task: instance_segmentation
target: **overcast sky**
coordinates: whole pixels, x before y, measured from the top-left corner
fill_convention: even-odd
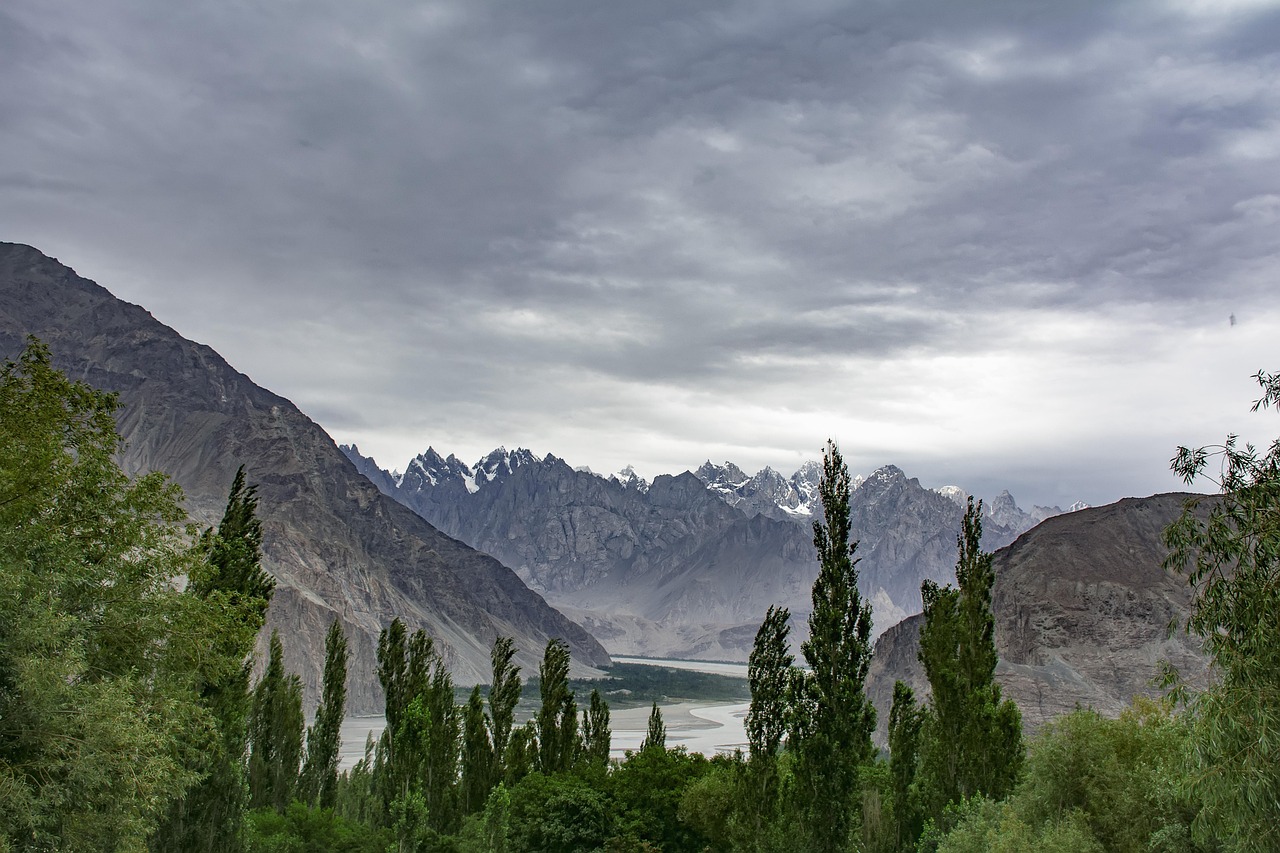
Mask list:
[[[788,474],[834,436],[855,473],[894,462],[928,487],[954,483],[988,497],[1007,487],[1022,505],[1111,501],[1177,487],[1167,463],[1176,445],[1219,442],[1230,429],[1261,440],[1280,432],[1275,413],[1248,414],[1257,369],[1280,370],[1280,10],[1276,3],[1211,0],[1180,2],[531,2],[328,0],[7,0],[0,7],[0,239],[30,243],[221,354],[257,382],[291,399],[332,434],[397,469],[429,445],[471,463],[496,445],[522,446],[606,473],[631,463],[647,477],[729,459],[751,472],[767,464]]]

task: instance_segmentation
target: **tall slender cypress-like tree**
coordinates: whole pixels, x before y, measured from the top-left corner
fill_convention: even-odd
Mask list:
[[[851,542],[850,481],[848,470],[833,440],[827,442],[819,488],[824,518],[814,522],[814,542],[821,568],[812,590],[813,609],[809,619],[810,637],[801,647],[811,671],[797,684],[792,740],[797,757],[796,774],[804,830],[814,850],[846,850],[855,824],[858,768],[873,757],[871,738],[877,716],[863,691],[871,654],[871,604],[862,600],[858,587],[856,541]]]
[[[894,689],[888,735],[890,754],[889,768],[892,797],[894,850],[914,850],[923,827],[923,820],[914,783],[917,773],[921,732],[924,710],[916,703],[913,688],[901,681],[896,681]]]
[[[788,646],[790,611],[786,608],[770,607],[761,626],[758,630],[748,662],[748,676],[751,698],[746,724],[751,760],[756,761],[774,758],[787,731],[790,687],[794,660]]]
[[[1000,686],[993,680],[997,657],[994,640],[994,619],[991,611],[992,555],[981,551],[981,503],[969,498],[961,532],[957,539],[959,554],[956,571],[958,588],[940,587],[928,580],[921,586],[925,620],[921,630],[919,657],[929,679],[932,693],[924,719],[924,732],[921,747],[921,784],[929,814],[940,819],[946,805],[979,794],[994,798],[1004,797],[1016,783],[1023,759],[1020,712],[1011,700],[1002,700]]]
[[[326,635],[326,654],[322,685],[322,696],[312,726],[308,729],[306,743],[306,757],[300,779],[300,797],[305,803],[331,809],[335,805],[338,760],[341,741],[341,727],[345,714],[348,649],[346,638],[336,617]]]
[[[461,763],[460,807],[463,815],[471,814],[483,808],[493,784],[492,775],[494,769],[493,752],[480,685],[475,685],[462,714],[463,741]]]
[[[249,786],[251,808],[272,807],[282,815],[294,798],[298,779],[304,722],[302,707],[301,682],[296,674],[287,674],[284,669],[282,644],[276,631],[271,634],[269,660],[265,673],[253,692],[250,723]]]
[[[570,657],[568,645],[558,637],[548,641],[539,673],[541,704],[537,717],[538,749],[538,770],[545,774],[564,772],[573,766],[578,745],[576,702],[568,683]]]
[[[211,606],[231,614],[239,631],[220,634],[201,666],[202,700],[217,721],[217,738],[212,750],[191,760],[204,777],[174,805],[149,845],[157,853],[219,853],[243,848],[243,820],[248,790],[245,766],[248,734],[250,659],[256,634],[262,627],[276,581],[261,567],[262,526],[257,516],[256,486],[247,484],[244,466],[240,466],[234,477],[224,514],[216,530],[206,530],[198,544],[208,555],[207,564],[189,578],[187,593],[205,600]]]
[[[646,735],[640,746],[640,752],[646,752],[651,750],[666,751],[666,730],[661,711],[656,701],[654,701],[651,708]]]
[[[507,772],[508,762],[508,749],[511,741],[514,722],[514,714],[522,689],[519,666],[512,663],[515,651],[512,637],[496,637],[491,653],[492,673],[488,695],[490,731],[494,766],[490,777],[494,784],[509,780]]]
[[[582,746],[583,758],[589,765],[601,768],[607,767],[609,763],[611,742],[610,709],[597,690],[593,688],[588,708],[584,709],[582,715]]]

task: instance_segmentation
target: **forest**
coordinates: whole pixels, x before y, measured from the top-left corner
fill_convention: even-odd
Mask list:
[[[33,339],[0,376],[0,851],[884,851],[1258,851],[1280,848],[1280,441],[1260,450],[1229,436],[1221,447],[1179,448],[1171,464],[1188,483],[1209,475],[1219,489],[1207,517],[1188,511],[1166,531],[1167,566],[1184,573],[1197,592],[1188,630],[1203,639],[1215,675],[1210,688],[1193,692],[1165,667],[1162,699],[1136,701],[1116,720],[1079,708],[1024,742],[1021,714],[995,681],[991,555],[980,550],[982,507],[970,500],[957,546],[956,585],[925,584],[920,655],[931,689],[924,699],[899,682],[890,715],[887,751],[872,744],[877,715],[863,689],[871,654],[871,608],[858,592],[857,543],[850,540],[849,473],[834,442],[826,447],[814,539],[820,567],[800,661],[791,653],[787,610],[766,612],[749,660],[748,751],[709,758],[669,746],[655,697],[645,743],[623,760],[610,760],[609,706],[599,692],[570,681],[568,647],[554,638],[543,651],[533,714],[520,724],[515,710],[528,680],[513,663],[512,640],[495,639],[489,684],[475,687],[462,703],[433,637],[396,619],[380,636],[376,655],[388,726],[353,769],[339,772],[338,747],[346,697],[347,641],[335,623],[327,637],[322,697],[309,726],[303,712],[301,682],[283,668],[283,640],[274,634],[262,676],[254,684],[252,654],[275,584],[261,566],[256,489],[240,471],[218,525],[201,531],[187,521],[178,489],[159,472],[131,478],[119,469],[114,397],[56,371],[45,346]],[[1280,406],[1280,376],[1260,372],[1258,410]]]

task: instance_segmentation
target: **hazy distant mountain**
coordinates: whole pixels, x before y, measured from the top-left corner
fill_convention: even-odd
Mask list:
[[[1006,695],[1018,702],[1028,729],[1080,706],[1115,717],[1137,694],[1153,695],[1157,661],[1169,660],[1194,687],[1205,684],[1208,666],[1198,641],[1179,629],[1170,634],[1169,625],[1185,626],[1192,594],[1186,578],[1163,569],[1162,531],[1181,513],[1186,494],[1163,494],[1050,517],[995,554],[993,600],[996,645],[1000,658],[996,674]],[[922,616],[916,614],[879,636],[866,687],[879,712],[879,740],[884,741],[895,679],[908,682],[921,698],[929,688],[917,656]]]
[[[378,630],[398,615],[412,628],[424,627],[437,639],[459,683],[488,679],[491,641],[499,634],[514,636],[526,674],[534,672],[548,637],[563,637],[570,643],[578,671],[609,662],[604,649],[583,629],[559,614],[499,562],[445,535],[379,491],[397,487],[393,478],[367,469],[363,478],[322,430],[289,401],[258,386],[232,368],[211,348],[186,340],[138,307],[118,300],[102,288],[30,247],[0,242],[0,357],[14,358],[32,333],[48,343],[57,365],[74,377],[119,394],[118,426],[128,445],[121,463],[128,472],[167,471],[183,488],[192,517],[207,525],[219,518],[236,466],[245,464],[249,481],[259,484],[265,566],[278,580],[267,626],[279,628],[285,641],[287,664],[302,676],[309,701],[316,697],[323,661],[324,635],[333,618],[341,619],[352,645],[350,708],[365,712],[381,710],[374,651]]]
[[[810,461],[788,479],[767,468],[750,476],[731,463],[702,465],[695,474],[661,475],[645,488],[635,476],[602,478],[550,455],[541,459],[528,451],[499,448],[472,466],[429,449],[411,461],[391,494],[442,530],[510,565],[552,604],[591,630],[613,653],[744,660],[764,611],[772,604],[787,606],[800,617],[807,615],[817,567],[810,522],[817,505],[820,464]],[[894,466],[886,466],[865,479],[857,476],[852,497],[853,535],[859,539],[861,591],[873,603],[878,630],[920,610],[920,581],[952,579],[962,510],[954,500],[925,488]],[[1008,542],[1024,528],[1008,528],[994,518],[988,521],[984,540],[991,549]],[[353,447],[343,448],[358,468],[385,484],[388,476]]]

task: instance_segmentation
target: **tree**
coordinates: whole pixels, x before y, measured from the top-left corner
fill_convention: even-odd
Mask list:
[[[610,709],[597,690],[593,688],[590,699],[589,707],[583,711],[581,728],[583,733],[582,744],[583,760],[590,766],[602,769],[607,767],[609,763],[611,744]]]
[[[890,755],[889,770],[891,783],[894,843],[894,850],[913,850],[923,827],[923,817],[920,813],[914,784],[916,775],[924,711],[915,701],[913,690],[905,683],[896,681],[890,716],[888,736]]]
[[[492,785],[492,775],[494,768],[494,759],[480,686],[476,685],[472,691],[462,717],[463,743],[462,749],[461,808],[464,815],[471,814],[483,808]]]
[[[268,664],[263,677],[253,691],[250,724],[249,783],[251,808],[271,807],[282,815],[294,798],[298,779],[304,722],[302,708],[301,682],[296,674],[286,674],[283,662],[283,648],[277,632],[272,630]]]
[[[997,800],[1006,796],[1016,782],[1023,758],[1020,712],[1011,700],[1002,700],[1000,686],[993,680],[997,657],[994,640],[994,620],[991,610],[991,588],[994,580],[992,555],[981,551],[981,503],[969,498],[957,544],[959,553],[956,571],[958,588],[940,587],[928,580],[921,586],[925,620],[921,629],[919,656],[930,682],[931,695],[923,723],[921,782],[930,814],[939,820],[946,806],[980,794]]]
[[[452,680],[431,639],[422,629],[407,637],[405,626],[398,618],[379,635],[378,670],[386,699],[387,726],[380,739],[374,766],[375,783],[383,798],[386,814],[395,827],[399,846],[412,847],[421,842],[421,833],[445,833],[457,828],[458,780],[460,721],[454,701]]]
[[[522,689],[519,666],[512,664],[515,651],[512,637],[497,637],[491,652],[492,672],[488,696],[490,728],[494,766],[491,776],[495,783],[503,781],[514,781],[508,777],[508,751],[511,741],[514,719],[514,712],[519,700]]]
[[[548,641],[539,673],[541,705],[537,716],[538,770],[547,775],[569,770],[573,765],[578,745],[577,728],[577,711],[573,693],[567,684],[570,659],[569,648],[563,640],[555,638]]]
[[[1189,699],[1194,726],[1188,778],[1203,808],[1194,825],[1199,837],[1227,839],[1231,850],[1273,850],[1280,844],[1280,746],[1274,733],[1280,730],[1280,438],[1264,452],[1230,434],[1221,447],[1178,448],[1171,467],[1189,484],[1205,476],[1211,459],[1220,461],[1216,482],[1221,494],[1211,502],[1205,519],[1196,510],[1202,499],[1191,499],[1181,517],[1164,532],[1170,552],[1165,566],[1184,571],[1196,591],[1187,630],[1203,638],[1217,679],[1208,690]],[[1264,391],[1252,411],[1280,406],[1280,375],[1260,371],[1253,377]]]
[[[748,662],[748,679],[752,701],[745,721],[752,762],[775,757],[786,732],[788,723],[788,699],[794,661],[788,643],[790,611],[786,608],[770,607],[761,626],[758,630]]]
[[[798,682],[793,703],[793,745],[797,758],[795,771],[804,829],[817,850],[844,850],[854,826],[858,768],[874,755],[870,736],[875,727],[875,710],[863,692],[870,657],[872,620],[870,603],[860,599],[855,554],[858,542],[850,540],[849,472],[834,442],[828,440],[819,487],[823,510],[823,520],[813,522],[814,542],[821,568],[812,590],[813,609],[809,619],[810,637],[801,647],[811,671]]]
[[[115,396],[71,380],[52,366],[49,349],[33,338],[17,361],[4,364],[0,377],[0,849],[85,851],[142,848],[171,805],[198,778],[193,758],[215,744],[215,721],[201,699],[196,662],[234,626],[227,613],[177,591],[179,578],[200,573],[207,554],[192,548],[178,489],[157,472],[130,480],[114,462],[123,445],[114,427]]]
[[[229,628],[215,633],[209,650],[193,663],[193,671],[200,680],[201,699],[216,721],[217,741],[204,750],[194,751],[184,758],[201,779],[175,804],[150,845],[158,853],[211,853],[238,850],[242,845],[243,818],[248,792],[245,765],[248,737],[249,689],[252,645],[264,622],[275,581],[261,566],[262,529],[257,514],[256,486],[247,484],[243,465],[234,476],[224,514],[216,530],[206,530],[200,538],[200,548],[207,557],[189,576],[187,594],[210,610],[221,613]]]
[[[662,716],[661,711],[656,701],[654,700],[648,722],[646,735],[640,746],[640,751],[657,750],[664,751],[666,747],[666,731]]]
[[[322,684],[322,696],[312,726],[308,729],[306,743],[306,757],[300,779],[300,798],[309,805],[318,805],[323,808],[332,808],[335,803],[338,761],[341,742],[341,727],[345,714],[348,644],[336,617],[327,632],[325,645],[326,653]]]

